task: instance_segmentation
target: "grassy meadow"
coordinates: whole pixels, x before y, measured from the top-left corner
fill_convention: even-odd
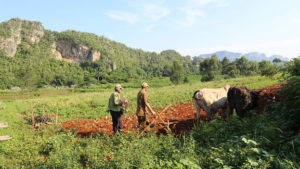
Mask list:
[[[20,94],[13,97],[8,100],[2,100],[1,106],[6,108],[2,109],[0,118],[9,122],[10,118],[6,118],[14,114],[25,115],[26,112],[31,112],[31,106],[33,107],[35,114],[54,114],[58,111],[61,121],[78,118],[83,118],[85,119],[103,117],[109,115],[106,111],[107,109],[108,98],[113,91],[114,85],[110,85],[102,88],[98,87],[92,87],[94,91],[92,92],[85,89],[66,89],[63,91],[56,91],[50,90],[48,94],[40,95],[38,90],[32,95],[27,94],[28,97],[24,97]],[[258,76],[253,76],[251,77],[245,77],[233,79],[213,81],[211,82],[197,82],[193,81],[185,84],[177,85],[172,85],[166,81],[169,79],[162,79],[162,83],[166,85],[162,87],[157,87],[159,82],[157,79],[149,82],[150,87],[148,91],[149,101],[154,109],[156,109],[183,102],[192,101],[192,94],[197,90],[203,88],[212,88],[221,87],[228,83],[232,86],[245,86],[251,89],[259,88],[271,84],[279,82],[278,80],[265,78]],[[122,97],[129,100],[130,105],[127,112],[130,113],[134,113],[136,106],[136,95],[140,89],[139,87],[140,83],[137,82],[136,87],[126,87],[132,84],[122,84],[124,88],[122,93]],[[46,93],[42,89],[41,93]],[[64,94],[59,94],[60,92]]]
[[[2,91],[0,103],[0,121],[9,122],[9,127],[0,129],[0,135],[12,135],[12,140],[0,142],[0,168],[274,168],[284,167],[293,168],[299,167],[296,154],[297,150],[288,154],[292,146],[280,147],[271,139],[280,133],[274,123],[267,123],[268,119],[263,115],[241,121],[234,116],[227,121],[217,120],[207,123],[202,122],[187,136],[175,137],[171,135],[158,137],[150,133],[138,139],[134,134],[117,137],[112,137],[105,135],[97,135],[90,138],[78,138],[74,132],[64,132],[60,125],[43,126],[34,132],[24,117],[31,118],[25,112],[31,112],[31,107],[33,108],[35,115],[59,113],[59,123],[72,119],[94,119],[110,115],[106,112],[108,99],[113,90],[113,84],[103,86],[94,86],[83,89],[59,89],[69,91],[61,94],[55,89],[47,90],[34,91],[25,96],[15,93],[9,98],[9,93]],[[257,76],[245,77],[207,82],[200,82],[199,77],[191,76],[188,83],[173,86],[168,79],[154,79],[149,82],[150,87],[148,91],[150,105],[155,109],[183,102],[191,101],[193,92],[202,88],[215,88],[229,84],[233,86],[245,86],[251,89],[259,88],[279,82],[278,78],[273,79]],[[134,113],[136,106],[136,96],[139,90],[139,83],[130,82],[124,85],[122,97],[128,99],[130,104],[127,113]]]

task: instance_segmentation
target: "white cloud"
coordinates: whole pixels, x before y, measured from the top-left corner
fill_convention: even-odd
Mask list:
[[[167,8],[160,6],[159,6],[155,4],[148,4],[144,6],[145,16],[151,20],[154,21],[156,21],[170,14],[171,11]]]
[[[136,23],[139,19],[139,17],[135,14],[127,12],[121,11],[112,11],[106,14],[106,15],[113,19],[114,19],[125,22],[130,23]]]
[[[158,26],[157,21],[170,14],[172,12],[167,8],[163,7],[161,3],[160,4],[156,3],[157,4],[151,3],[153,4],[146,4],[142,6],[143,11],[141,12],[141,16],[143,19],[148,25],[144,27],[142,31],[145,32],[149,32],[154,31],[152,30]]]
[[[176,25],[177,25],[184,28],[195,26],[193,25],[201,18],[205,17],[205,15],[203,11],[195,9],[186,8],[182,8],[180,9],[185,15],[185,16],[183,20],[178,20],[176,21]]]
[[[300,56],[300,51],[299,46],[300,42],[300,38],[296,39],[281,40],[264,42],[252,44],[241,44],[233,45],[221,46],[202,48],[184,49],[180,49],[178,50],[181,54],[186,55],[196,56],[196,55],[208,53],[213,53],[217,51],[225,50],[235,52],[246,53],[255,51],[264,53],[268,55],[269,56],[276,54],[291,58],[294,57]]]
[[[111,11],[108,13],[106,13],[106,15],[113,19],[128,23],[133,23],[145,21],[144,23],[147,24],[142,31],[145,32],[150,32],[157,26],[156,22],[162,18],[170,14],[171,12],[169,9],[162,6],[161,3],[150,3],[152,4],[146,3],[148,4],[140,4],[135,8],[138,8],[142,10],[138,10],[136,14],[128,12],[120,11]]]
[[[184,9],[184,11],[186,14],[186,22],[190,24],[192,24],[199,18],[201,18],[205,16],[203,11],[198,10]]]
[[[207,5],[213,3],[218,5],[216,6],[223,7],[227,6],[227,2],[226,4],[225,0],[189,0],[189,2],[188,0],[189,4],[200,7],[203,7]]]
[[[219,7],[223,7],[227,6],[225,0],[187,0],[185,5],[183,6],[185,7],[180,8],[180,11],[184,13],[185,18],[183,20],[179,21],[176,22],[176,24],[184,28],[191,27],[195,25],[201,18],[205,17],[204,7],[210,4],[215,4]]]

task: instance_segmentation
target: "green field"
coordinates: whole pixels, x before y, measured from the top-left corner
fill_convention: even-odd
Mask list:
[[[57,109],[62,121],[69,119],[80,118],[88,119],[89,118],[96,118],[109,115],[106,112],[108,99],[113,90],[114,85],[111,85],[103,87],[96,86],[89,89],[63,89],[60,91],[55,89],[46,91],[43,90],[25,94],[25,96],[20,94],[15,94],[10,97],[7,94],[2,96],[2,105],[6,107],[5,109],[1,110],[1,114],[0,118],[4,120],[11,120],[5,116],[10,116],[13,114],[24,114],[31,111],[31,105],[34,109],[36,114],[56,114]],[[149,82],[150,86],[154,86],[149,88],[149,99],[152,106],[156,109],[164,107],[168,105],[173,105],[182,102],[192,101],[192,93],[201,88],[212,88],[221,87],[228,83],[232,86],[246,86],[250,89],[253,89],[262,87],[279,82],[278,80],[274,80],[258,76],[253,76],[251,77],[247,77],[209,82],[192,82],[180,85],[171,85],[166,78],[161,80],[165,86],[161,87],[157,87],[159,82],[158,80],[153,80]],[[135,87],[125,87],[133,84],[131,83],[121,85],[125,86],[122,95],[123,99],[128,99],[130,103],[128,110],[128,113],[134,113],[136,106],[136,95],[140,89],[138,88],[140,83],[137,82]],[[33,95],[39,93],[38,97]],[[93,90],[95,92],[90,92],[89,90]]]
[[[273,167],[277,168],[286,167],[295,168],[299,167],[299,162],[294,162],[299,158],[294,154],[299,148],[294,146],[294,151],[290,155],[278,153],[282,151],[290,151],[290,146],[284,147],[280,150],[273,146],[277,144],[271,138],[281,132],[270,124],[265,124],[269,120],[264,116],[259,116],[241,121],[235,117],[230,118],[227,122],[220,120],[215,120],[209,123],[202,123],[189,134],[181,137],[175,137],[171,135],[158,137],[152,134],[148,134],[137,140],[136,135],[130,134],[126,136],[114,137],[99,135],[89,138],[78,138],[75,133],[63,131],[60,125],[44,126],[33,132],[31,126],[23,117],[31,118],[25,112],[31,112],[31,106],[36,115],[45,114],[59,114],[59,123],[72,119],[94,119],[110,115],[106,112],[109,95],[113,92],[113,84],[104,86],[96,86],[84,89],[76,89],[46,90],[34,91],[25,95],[18,93],[9,94],[2,91],[0,103],[0,121],[5,121],[9,123],[9,127],[0,129],[0,135],[12,135],[12,140],[0,142],[0,168],[81,168],[85,167],[96,168],[213,168],[264,168]],[[193,92],[202,88],[215,88],[229,84],[233,86],[246,86],[250,89],[255,89],[279,82],[279,79],[271,79],[259,76],[246,77],[208,82],[200,82],[195,76],[190,78],[189,83],[178,85],[171,85],[167,79],[155,79],[149,82],[149,101],[153,108],[156,109],[183,102],[191,101]],[[128,99],[130,103],[127,113],[135,113],[136,99],[139,83],[128,82],[125,86],[121,97]],[[69,91],[64,93],[61,91]]]

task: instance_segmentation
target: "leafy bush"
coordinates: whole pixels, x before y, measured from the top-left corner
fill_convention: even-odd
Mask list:
[[[270,110],[277,114],[276,115],[279,121],[283,121],[282,128],[286,130],[291,129],[296,130],[296,131],[300,129],[300,68],[299,70],[300,64],[300,57],[298,58],[294,58],[291,62],[287,68],[288,72],[287,77],[287,84],[286,84],[284,89],[281,91],[280,95],[281,101],[270,106]]]
[[[278,65],[268,65],[268,67],[267,67],[262,70],[261,71],[261,75],[263,76],[272,77],[276,74],[278,73],[278,69],[279,69]]]

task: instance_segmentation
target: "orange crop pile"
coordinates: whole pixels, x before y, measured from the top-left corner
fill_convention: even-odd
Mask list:
[[[260,113],[265,111],[265,107],[269,101],[276,102],[280,101],[279,93],[283,88],[285,83],[278,83],[280,84],[276,84],[264,87],[264,88],[257,89],[257,91],[262,91],[259,93],[258,106],[257,111]]]
[[[189,131],[193,126],[194,122],[194,118],[195,106],[193,101],[190,102],[177,104],[169,107],[166,111],[159,115],[159,117],[155,116],[149,116],[149,122],[153,122],[154,126],[155,127],[151,126],[150,130],[155,132],[160,135],[161,133],[166,134],[168,130],[178,134]],[[67,130],[73,129],[80,135],[83,137],[88,136],[92,134],[103,133],[110,135],[112,134],[112,120],[110,116],[109,117],[101,118],[93,120],[87,120],[81,119],[71,120],[63,123],[63,127]],[[137,125],[138,125],[136,114],[134,113],[122,116],[123,124],[123,133],[126,134],[129,132],[138,133]],[[204,120],[206,114],[202,109],[201,114]],[[155,111],[158,113],[164,109],[159,109]]]
[[[194,122],[195,105],[193,101],[189,101],[191,102],[181,103],[176,105],[170,106],[167,110],[160,114],[164,108],[162,108],[155,111],[159,114],[156,116],[149,116],[149,122],[153,124],[150,129],[150,131],[155,132],[159,135],[160,134],[165,134],[168,132],[172,132],[177,135],[186,133],[192,129],[195,123]],[[92,120],[81,119],[71,120],[63,123],[63,127],[67,130],[75,130],[79,135],[83,137],[87,137],[92,134],[96,134],[103,133],[110,135],[112,134],[112,120],[110,116],[106,117]],[[283,88],[282,84],[277,84],[269,86],[256,90],[263,90],[259,95],[259,102],[258,112],[263,111],[268,100],[279,101],[278,92]],[[129,132],[137,133],[139,132],[137,127],[138,123],[135,113],[133,113],[122,116],[123,124],[123,133],[126,134]],[[206,120],[206,112],[201,108],[200,115],[201,120]],[[222,111],[218,110],[218,112],[221,116]]]

